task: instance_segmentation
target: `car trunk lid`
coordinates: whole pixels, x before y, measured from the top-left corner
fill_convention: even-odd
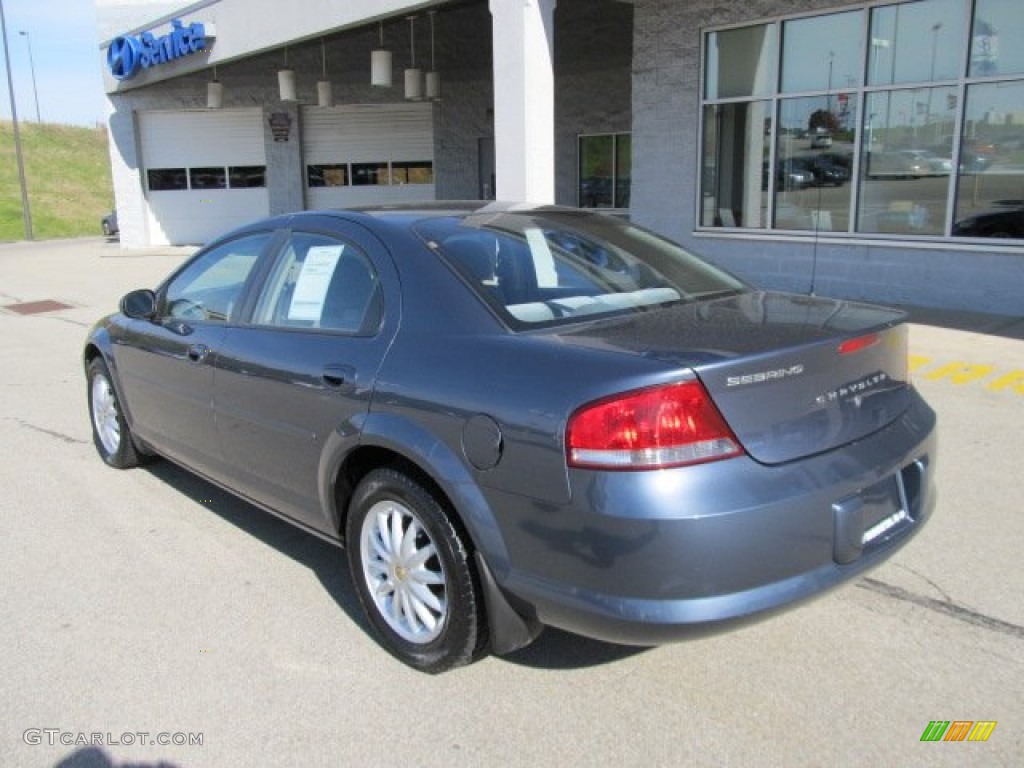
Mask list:
[[[690,368],[696,373],[748,454],[760,463],[775,464],[830,450],[882,429],[900,416],[909,405],[906,314],[899,311],[842,301],[771,293],[748,293],[687,304],[559,334],[563,340],[626,351]]]

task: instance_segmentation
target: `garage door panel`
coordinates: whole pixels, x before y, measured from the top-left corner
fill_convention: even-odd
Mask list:
[[[150,242],[154,245],[200,245],[234,228],[251,222],[266,214],[269,209],[267,189],[239,189],[233,190],[180,191],[161,192],[156,205],[151,205],[149,212]]]
[[[388,160],[433,160],[432,108],[429,103],[412,104],[361,106],[341,106],[327,109],[319,108],[303,109],[302,134],[305,163],[312,164],[343,162],[370,162]]]
[[[388,204],[406,202],[425,202],[435,200],[434,185],[410,185],[347,187],[313,188],[308,190],[308,207],[312,209],[331,209],[358,206]]]
[[[341,186],[310,186],[307,177],[306,206],[315,209],[408,202],[430,201],[435,199],[434,183],[414,183],[412,174],[402,173],[409,164],[433,164],[433,106],[426,103],[374,105],[344,105],[331,108],[306,107],[302,113],[303,158],[307,168],[314,166],[333,169],[342,175]],[[367,164],[382,167],[384,183],[367,183],[365,175],[361,183],[356,165]],[[325,170],[321,184],[328,178]],[[320,168],[307,173],[320,173]],[[395,169],[393,177],[389,169]]]
[[[148,168],[181,167],[183,158],[187,160],[186,167],[217,165],[265,165],[265,155],[261,117],[262,110],[246,109],[240,110],[193,111],[170,112],[160,111],[139,113],[144,165]]]
[[[139,112],[139,124],[145,184],[151,169],[173,169],[167,176],[176,180],[175,184],[196,183],[196,169],[221,169],[219,185],[227,183],[228,169],[235,167],[266,167],[261,109],[207,111]],[[155,189],[148,186],[146,195],[150,244],[201,244],[231,229],[269,214],[269,196],[266,187],[250,187],[203,189]]]

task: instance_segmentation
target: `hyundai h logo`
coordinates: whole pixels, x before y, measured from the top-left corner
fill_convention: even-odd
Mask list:
[[[119,80],[128,79],[134,76],[139,68],[140,51],[141,47],[139,39],[131,36],[123,36],[115,39],[108,48],[107,59],[108,66],[112,75]]]
[[[107,51],[107,63],[112,76],[119,80],[127,80],[137,75],[140,70],[163,64],[205,50],[209,36],[202,23],[196,22],[186,26],[177,18],[171,22],[172,31],[168,34],[158,37],[149,32],[144,32],[139,36],[125,35],[114,38]]]

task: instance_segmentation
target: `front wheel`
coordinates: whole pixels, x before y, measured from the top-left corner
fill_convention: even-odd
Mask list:
[[[457,530],[445,508],[427,489],[402,472],[387,468],[372,471],[359,484],[352,497],[346,528],[349,566],[363,609],[386,649],[409,666],[432,674],[472,662],[485,641],[482,602],[465,536]]]
[[[107,366],[102,358],[96,357],[87,366],[87,392],[94,444],[102,459],[110,466],[122,469],[138,466],[141,462],[140,456],[132,440],[130,429],[127,423]]]

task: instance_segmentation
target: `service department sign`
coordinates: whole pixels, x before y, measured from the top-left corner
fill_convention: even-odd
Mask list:
[[[136,76],[141,69],[146,69],[206,50],[209,37],[203,24],[196,21],[185,27],[179,19],[171,21],[172,31],[168,34],[158,37],[149,32],[145,32],[138,36],[127,35],[119,36],[112,41],[107,51],[107,63],[112,76],[119,80],[127,80]]]

